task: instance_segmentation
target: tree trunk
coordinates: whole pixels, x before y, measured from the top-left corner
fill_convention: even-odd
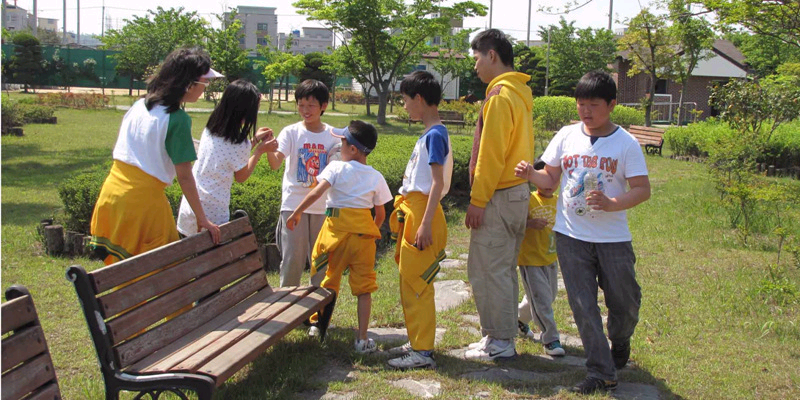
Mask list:
[[[688,83],[688,78],[687,81],[682,86],[679,98],[678,107],[677,125],[681,127],[683,120],[683,101],[686,91],[687,87],[686,83]]]
[[[654,102],[655,88],[657,80],[657,76],[655,74],[651,74],[650,79],[649,91],[649,96],[646,101],[645,114],[645,126],[650,127],[652,123],[651,115],[653,102]]]
[[[129,82],[129,96],[132,96],[133,82],[133,78],[131,75]]]
[[[282,88],[284,78],[282,76],[279,80],[278,91],[277,100],[278,98],[278,107],[280,110],[281,106],[281,86]]]
[[[335,99],[336,81],[336,74],[334,74],[333,77],[333,82],[331,88],[331,97],[330,95],[331,107],[332,111],[336,111],[335,107],[336,103]]]
[[[378,106],[377,123],[381,125],[386,125],[386,111],[388,102],[390,81],[386,80],[386,81],[381,82],[377,90],[378,97],[379,101]]]
[[[268,113],[271,114],[273,109],[273,99],[274,87],[274,83],[271,83],[269,87],[269,102]]]
[[[370,100],[371,85],[369,88],[365,87],[363,87],[365,101],[366,107],[366,115],[369,116],[371,115]]]
[[[286,87],[284,91],[284,101],[287,102],[289,101],[289,96],[288,92],[289,86],[289,78],[287,75],[286,83]]]

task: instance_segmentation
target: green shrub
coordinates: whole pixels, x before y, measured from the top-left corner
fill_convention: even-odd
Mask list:
[[[533,119],[538,132],[543,130],[556,131],[562,127],[569,124],[571,120],[577,120],[578,118],[575,99],[571,97],[561,96],[548,96],[544,97],[538,97],[534,99],[533,108]]]
[[[439,107],[440,110],[455,111],[463,115],[466,126],[473,126],[476,124],[481,107],[479,103],[471,103],[461,100],[455,100],[453,101],[443,101]]]
[[[90,223],[94,207],[98,198],[101,187],[110,169],[111,162],[109,161],[105,165],[97,167],[88,172],[76,176],[63,182],[58,189],[59,196],[64,206],[64,212],[66,219],[63,223],[67,230],[88,233],[90,232]]]
[[[54,116],[54,108],[46,106],[34,104],[17,104],[17,108],[19,111],[24,124],[33,123],[42,123],[47,121]]]
[[[340,91],[336,91],[335,96],[335,101],[344,104],[365,104],[364,95],[359,92],[342,90]]]
[[[64,107],[76,109],[103,109],[109,104],[109,97],[101,94],[91,93],[70,93],[57,92],[55,93],[45,93],[36,95],[38,104],[46,105],[56,107]]]
[[[19,109],[18,103],[12,101],[6,96],[2,96],[2,104],[0,105],[1,113],[0,118],[2,121],[2,131],[5,132],[9,128],[23,125],[24,122],[22,114]]]
[[[618,125],[628,128],[631,125],[644,125],[645,121],[644,116],[644,111],[631,107],[617,105],[611,115],[611,121]]]

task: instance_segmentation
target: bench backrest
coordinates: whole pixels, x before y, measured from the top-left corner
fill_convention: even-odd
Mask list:
[[[463,118],[462,114],[456,111],[444,110],[439,110],[439,117],[441,120],[454,121],[459,121],[463,120]]]
[[[255,293],[269,286],[249,219],[242,217],[220,226],[221,242],[215,246],[207,232],[181,240],[89,273],[79,266],[72,266],[67,273],[68,279],[74,282],[91,332],[104,374],[123,369],[169,344]],[[199,303],[195,307],[195,302],[209,295],[213,295]]]
[[[643,146],[649,144],[659,146],[663,143],[663,135],[665,131],[659,128],[631,125],[628,130],[639,142]]]
[[[9,400],[20,399],[30,394],[26,399],[45,399],[56,400],[61,399],[61,395],[52,361],[34,303],[27,289],[21,286],[12,286],[5,293],[7,302],[2,304],[2,400]]]

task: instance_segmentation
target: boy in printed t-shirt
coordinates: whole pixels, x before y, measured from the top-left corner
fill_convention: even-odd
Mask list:
[[[321,199],[328,189],[326,218],[313,249],[311,275],[312,284],[339,292],[343,272],[349,267],[349,281],[352,294],[358,298],[358,332],[354,349],[360,353],[371,353],[377,349],[375,342],[367,337],[367,332],[371,307],[371,293],[377,290],[375,266],[376,247],[375,240],[381,237],[379,228],[385,218],[384,204],[391,200],[392,196],[384,177],[372,167],[366,164],[366,157],[376,147],[377,133],[373,125],[360,121],[351,121],[348,127],[340,130],[332,129],[330,133],[341,140],[341,161],[333,161],[318,176],[318,185],[309,192],[287,219],[287,227],[291,230],[296,229],[306,209]],[[311,318],[312,323],[316,322],[318,315],[314,314]],[[375,212],[374,220],[371,213],[372,208]]]
[[[438,105],[441,99],[441,88],[438,82],[428,71],[416,71],[403,80],[400,87],[406,109],[410,118],[422,120],[425,130],[416,143],[405,171],[402,184],[394,204],[395,209],[390,218],[392,235],[397,241],[395,255],[400,274],[400,294],[409,340],[405,345],[390,349],[388,353],[403,356],[387,361],[390,366],[398,369],[421,368],[432,368],[436,366],[433,356],[436,322],[433,281],[439,270],[439,262],[444,259],[447,239],[447,228],[444,214],[440,201],[449,190],[453,165],[453,159],[447,128],[442,124],[438,114]]]
[[[561,181],[561,192],[555,226],[557,253],[570,304],[587,356],[587,377],[571,390],[583,394],[612,391],[617,387],[617,370],[625,367],[630,355],[630,339],[638,322],[641,292],[635,277],[635,259],[625,211],[649,199],[651,191],[645,159],[637,139],[609,119],[616,104],[616,84],[610,75],[601,71],[586,73],[578,83],[575,92],[580,123],[563,127],[550,142],[542,157],[546,165],[544,170],[536,171],[524,160],[517,165],[516,173],[538,186],[553,186]],[[608,337],[612,344],[609,350],[597,302],[597,286],[603,289],[608,315]],[[596,181],[596,190],[587,190],[587,181]]]
[[[320,81],[309,79],[300,83],[295,92],[297,109],[303,121],[285,127],[277,137],[278,145],[277,151],[267,153],[270,166],[273,170],[278,170],[285,158],[286,162],[282,183],[282,197],[279,220],[276,231],[276,241],[282,258],[280,266],[280,287],[299,285],[306,262],[310,260],[312,248],[325,218],[325,201],[320,200],[308,206],[294,230],[285,229],[287,219],[309,192],[318,185],[318,175],[329,163],[329,151],[341,141],[329,133],[331,127],[320,120],[327,106],[329,98],[328,88]]]
[[[540,338],[547,354],[553,356],[564,356],[565,352],[559,340],[559,334],[555,321],[552,306],[558,292],[557,280],[558,266],[554,233],[552,229],[555,222],[557,197],[553,195],[556,188],[551,186],[541,186],[531,193],[525,238],[523,240],[518,259],[520,273],[526,294],[519,306],[519,323],[521,335],[533,336],[527,325],[534,318],[542,333]],[[542,170],[545,164],[542,160],[534,164],[534,170]]]

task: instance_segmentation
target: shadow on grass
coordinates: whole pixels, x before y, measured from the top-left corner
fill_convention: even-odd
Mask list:
[[[2,208],[1,217],[3,225],[23,226],[27,226],[42,219],[53,217],[54,209],[51,204],[30,202],[23,202],[19,203],[11,202],[2,202]]]

